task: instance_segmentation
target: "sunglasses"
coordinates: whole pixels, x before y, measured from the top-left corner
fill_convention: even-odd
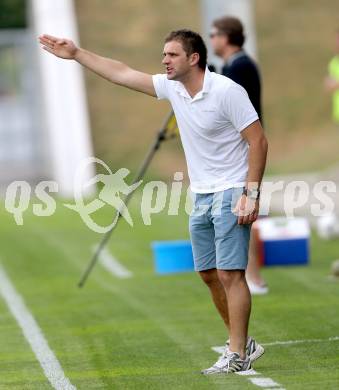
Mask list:
[[[216,36],[220,36],[224,34],[220,32],[212,32],[209,34],[209,38],[214,38]]]

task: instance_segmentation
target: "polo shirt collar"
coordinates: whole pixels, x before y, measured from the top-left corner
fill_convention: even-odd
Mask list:
[[[241,57],[245,55],[246,54],[243,49],[241,49],[230,56],[226,63],[227,63],[228,66],[231,66],[232,64],[236,59]]]
[[[175,90],[181,95],[187,98],[194,100],[198,99],[203,97],[203,95],[209,92],[211,87],[212,78],[211,73],[207,66],[206,66],[205,70],[203,86],[202,90],[201,90],[195,95],[193,99],[191,97],[184,86],[180,81],[176,81]]]

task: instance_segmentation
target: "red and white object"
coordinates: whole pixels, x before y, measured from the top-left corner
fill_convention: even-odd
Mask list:
[[[262,260],[262,264],[267,266],[280,265],[304,265],[308,264],[310,256],[309,242],[310,240],[310,227],[307,219],[299,217],[294,218],[278,217],[268,217],[257,221],[259,244]]]

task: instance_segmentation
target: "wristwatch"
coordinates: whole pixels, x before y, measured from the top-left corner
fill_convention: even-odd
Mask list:
[[[259,188],[255,189],[248,189],[245,187],[243,187],[243,191],[242,194],[253,200],[258,200],[260,197],[260,190]]]

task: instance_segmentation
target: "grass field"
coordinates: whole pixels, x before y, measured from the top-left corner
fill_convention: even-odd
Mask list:
[[[84,289],[80,290],[75,285],[90,256],[92,245],[98,242],[100,236],[90,231],[75,213],[58,204],[57,214],[48,218],[40,218],[26,212],[23,227],[16,226],[11,215],[1,209],[1,263],[39,325],[68,378],[77,389],[259,389],[244,376],[201,376],[198,371],[213,363],[218,356],[210,347],[223,344],[226,338],[224,328],[213,307],[206,288],[194,273],[165,276],[158,276],[154,274],[150,244],[151,240],[187,238],[187,216],[183,212],[179,217],[167,216],[165,212],[154,217],[151,226],[144,226],[134,204],[134,228],[122,222],[109,246],[111,253],[135,275],[129,279],[117,279],[98,265]],[[250,333],[263,343],[279,341],[307,339],[325,339],[318,342],[267,346],[265,355],[255,365],[256,371],[278,383],[285,389],[339,389],[339,340],[327,341],[328,337],[339,336],[339,284],[328,279],[329,267],[332,260],[339,257],[338,241],[326,242],[312,237],[312,261],[309,267],[272,268],[263,270],[272,291],[266,297],[254,297]],[[4,301],[0,297],[0,389],[34,390],[51,388],[36,358]],[[111,214],[108,208],[98,218],[103,221]]]

